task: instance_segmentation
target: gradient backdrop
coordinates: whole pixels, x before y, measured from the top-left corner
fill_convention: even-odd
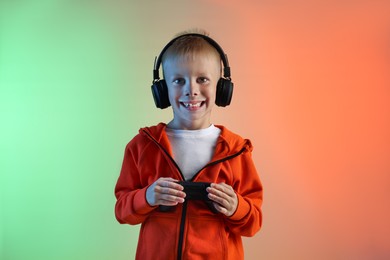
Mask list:
[[[253,155],[265,188],[263,230],[253,238],[245,239],[246,259],[289,260],[345,260],[373,260],[390,259],[390,50],[390,2],[377,0],[345,1],[298,1],[294,0],[258,1],[186,1],[52,0],[22,1],[0,0],[0,96],[1,260],[38,259],[134,259],[139,226],[118,225],[113,212],[115,200],[113,191],[120,169],[125,145],[142,127],[171,119],[171,111],[155,109],[150,90],[154,57],[177,32],[194,27],[204,28],[222,45],[229,57],[235,89],[232,105],[227,108],[216,108],[213,118],[214,123],[223,124],[251,140],[255,147]]]

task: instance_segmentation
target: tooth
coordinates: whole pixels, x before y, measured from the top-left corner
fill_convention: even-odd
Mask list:
[[[183,103],[186,108],[199,107],[200,107],[201,103],[202,102],[194,103],[184,103],[183,101]]]

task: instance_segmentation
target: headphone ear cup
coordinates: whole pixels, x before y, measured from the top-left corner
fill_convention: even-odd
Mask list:
[[[166,108],[170,106],[170,103],[168,95],[168,89],[165,80],[161,80],[154,82],[151,88],[154,100],[156,107],[162,109]]]
[[[234,85],[232,81],[222,78],[220,78],[217,84],[216,97],[215,103],[218,106],[224,107],[230,105],[233,93],[233,89]]]

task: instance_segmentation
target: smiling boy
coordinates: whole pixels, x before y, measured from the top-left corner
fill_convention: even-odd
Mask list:
[[[221,76],[221,64],[219,54],[210,46],[211,49],[199,50],[199,53],[182,56],[173,56],[168,50],[165,54],[167,58],[163,60],[163,66],[164,76],[168,89],[169,100],[172,107],[174,116],[172,121],[168,123],[168,127],[173,129],[194,130],[207,128],[211,125],[210,120],[211,112],[215,102],[216,88],[217,83]]]
[[[251,157],[252,147],[251,142],[231,132],[223,126],[214,125],[210,122],[213,105],[229,106],[233,88],[227,59],[222,49],[215,41],[204,34],[188,33],[174,38],[163,50],[156,62],[152,89],[157,107],[164,108],[172,105],[173,118],[170,122],[140,129],[139,134],[132,139],[126,147],[122,168],[115,189],[115,193],[117,200],[115,208],[116,217],[119,222],[133,225],[142,223],[137,248],[136,259],[243,259],[244,255],[241,236],[252,236],[260,229],[262,222],[261,206],[262,202],[262,185]],[[160,63],[163,67],[164,79],[160,80],[158,74]],[[195,187],[196,196],[192,191],[191,187]]]

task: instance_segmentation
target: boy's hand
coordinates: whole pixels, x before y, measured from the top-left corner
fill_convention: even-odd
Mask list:
[[[150,186],[147,188],[146,195],[146,199],[149,205],[154,206],[161,205],[170,206],[174,206],[179,203],[183,203],[186,195],[183,191],[184,187],[177,183],[176,182],[178,181],[172,178],[166,178],[162,177],[157,180]]]
[[[237,196],[235,192],[231,186],[224,183],[218,183],[220,184],[213,183],[207,188],[207,192],[209,192],[208,197],[215,203],[213,203],[215,208],[221,213],[229,217],[233,215],[237,208],[238,204],[238,200]]]

